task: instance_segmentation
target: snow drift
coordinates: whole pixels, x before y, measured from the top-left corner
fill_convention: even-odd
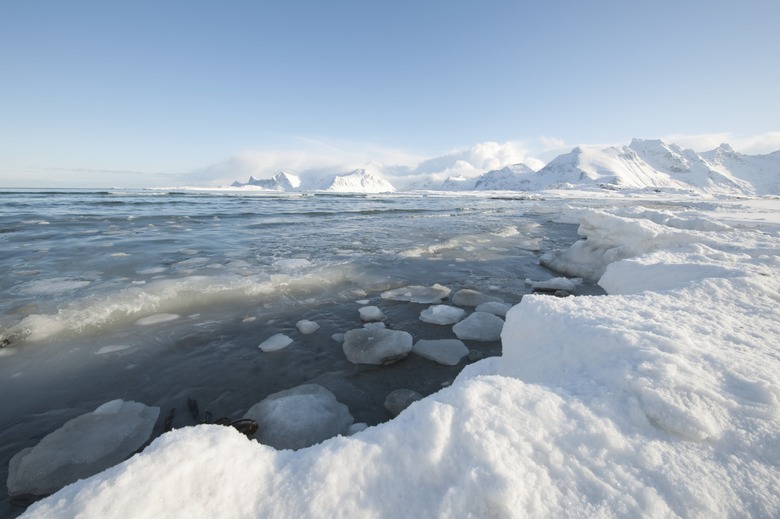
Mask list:
[[[392,421],[346,437],[337,437],[299,451],[277,450],[248,439],[230,428],[206,425],[171,431],[129,460],[87,480],[79,481],[29,508],[26,517],[337,517],[676,517],[777,517],[780,513],[780,359],[780,240],[775,233],[726,226],[692,213],[616,210],[586,212],[581,228],[589,248],[578,246],[556,256],[557,265],[599,276],[610,296],[595,297],[528,296],[509,311],[502,335],[504,355],[467,366],[452,386],[413,404]]]

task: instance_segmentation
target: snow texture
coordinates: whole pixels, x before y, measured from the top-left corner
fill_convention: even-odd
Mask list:
[[[279,449],[300,449],[314,445],[334,436],[347,433],[354,420],[347,407],[338,401],[332,393],[318,384],[306,384],[272,394],[250,408],[243,417],[258,422],[258,430],[254,437],[261,443]]]
[[[336,437],[308,449],[280,451],[248,439],[229,427],[203,425],[170,431],[124,463],[69,486],[30,507],[25,517],[243,517],[495,517],[779,517],[780,507],[780,239],[777,227],[730,227],[687,211],[674,212],[616,209],[578,213],[587,248],[578,244],[553,258],[562,271],[586,272],[602,283],[609,295],[562,298],[528,295],[509,311],[502,334],[503,354],[467,366],[453,384],[415,403],[393,420],[347,437]]]

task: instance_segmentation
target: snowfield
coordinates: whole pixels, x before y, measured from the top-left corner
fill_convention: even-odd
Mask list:
[[[450,387],[414,403],[392,421],[296,451],[278,450],[251,440],[229,427],[202,425],[170,431],[126,462],[69,486],[30,507],[24,517],[155,517],[360,517],[364,518],[455,517],[780,517],[780,213],[779,199],[713,204],[709,214],[691,211],[673,212],[617,207],[550,214],[551,219],[578,220],[583,239],[567,250],[544,258],[546,263],[569,276],[598,279],[609,295],[588,297],[527,296],[508,312],[502,334],[503,354],[468,366]]]

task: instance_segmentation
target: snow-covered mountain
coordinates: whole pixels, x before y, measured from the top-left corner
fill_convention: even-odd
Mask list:
[[[298,189],[301,185],[301,181],[299,177],[293,174],[283,171],[281,171],[273,177],[268,179],[257,179],[252,176],[251,175],[246,183],[242,183],[238,181],[234,181],[231,186],[235,187],[253,186],[275,191],[293,191]]]
[[[395,187],[377,173],[362,169],[358,169],[344,175],[339,175],[332,178],[320,185],[320,190],[329,192],[344,193],[379,193],[396,192]]]
[[[765,155],[746,155],[736,152],[726,143],[711,151],[700,153],[658,140],[633,139],[628,146],[615,146],[602,149],[576,147],[570,152],[558,156],[537,172],[523,164],[514,164],[473,177],[452,176],[443,181],[429,177],[416,182],[407,180],[403,187],[407,190],[429,190],[457,192],[498,190],[513,191],[533,191],[551,189],[669,190],[731,195],[755,195],[780,194],[780,151]],[[377,172],[359,169],[349,173],[318,180],[302,181],[296,176],[283,171],[269,179],[257,179],[250,177],[247,183],[234,182],[233,186],[253,186],[276,191],[323,191],[339,193],[378,193],[395,192],[396,188]]]

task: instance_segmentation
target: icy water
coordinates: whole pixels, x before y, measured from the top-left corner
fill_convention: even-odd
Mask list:
[[[0,479],[3,483],[0,515],[18,514],[24,509],[10,504],[5,487],[9,458],[75,417],[117,397],[161,408],[155,435],[163,433],[162,419],[175,409],[174,427],[195,424],[186,407],[190,398],[215,417],[240,418],[247,409],[271,393],[312,381],[328,388],[349,408],[356,421],[374,424],[391,419],[382,404],[388,392],[405,387],[427,395],[450,383],[468,360],[450,368],[413,355],[391,366],[356,366],[347,361],[335,335],[362,326],[357,309],[366,304],[380,306],[389,328],[407,331],[418,339],[456,338],[450,326],[429,325],[418,318],[425,305],[383,300],[379,294],[391,288],[439,283],[455,291],[468,287],[515,304],[530,290],[524,279],[547,279],[555,274],[538,265],[539,252],[566,247],[577,239],[576,226],[548,221],[549,204],[531,200],[420,196],[285,196],[145,191],[14,191],[0,193],[0,404]],[[295,342],[281,351],[265,353],[257,345],[276,333],[286,333]],[[501,354],[501,343],[465,341],[474,358]],[[311,335],[300,334],[295,325],[301,318],[317,322],[321,328]],[[600,293],[597,287],[585,284],[580,293]]]

